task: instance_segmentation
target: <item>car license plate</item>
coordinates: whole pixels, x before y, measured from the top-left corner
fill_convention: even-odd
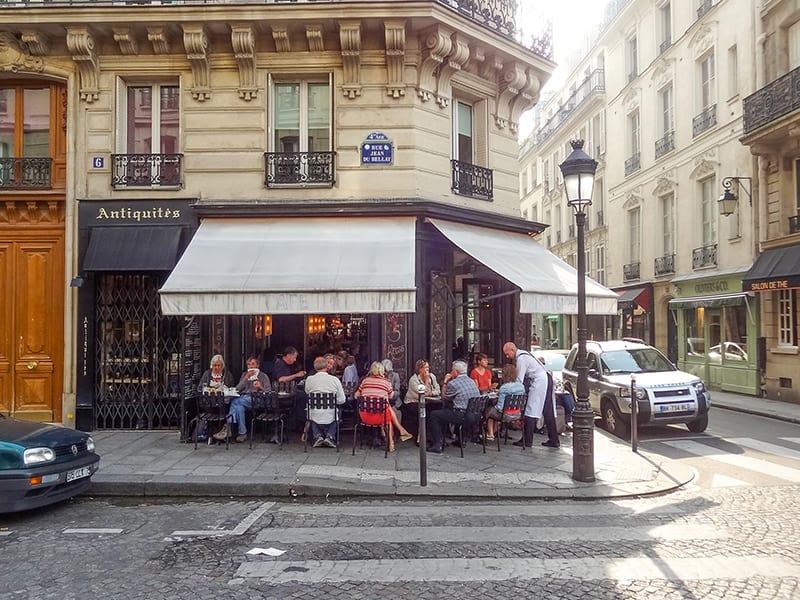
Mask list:
[[[687,412],[691,410],[690,405],[686,404],[672,404],[670,405],[662,405],[659,407],[661,413],[682,412]]]
[[[90,466],[86,466],[88,467],[84,467],[72,470],[66,472],[66,482],[68,483],[75,480],[83,478],[88,477],[92,474],[92,470]]]

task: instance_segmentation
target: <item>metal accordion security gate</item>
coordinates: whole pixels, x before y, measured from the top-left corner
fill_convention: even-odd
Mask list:
[[[182,387],[180,368],[182,353],[182,330],[184,322],[183,317],[165,317],[160,314],[158,291],[162,281],[157,273],[103,273],[98,275],[96,290],[95,355],[95,417],[97,429],[177,429],[180,423]]]

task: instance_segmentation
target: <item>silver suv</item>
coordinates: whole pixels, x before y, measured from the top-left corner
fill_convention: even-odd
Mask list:
[[[627,437],[630,431],[631,413],[631,374],[635,375],[639,425],[659,425],[685,423],[689,430],[696,433],[703,432],[707,428],[710,403],[710,395],[702,381],[694,375],[679,370],[657,349],[645,344],[627,341],[588,341],[587,346],[589,401],[594,411],[601,416],[607,429],[619,437]],[[562,372],[565,389],[574,395],[577,388],[577,343],[571,350]]]

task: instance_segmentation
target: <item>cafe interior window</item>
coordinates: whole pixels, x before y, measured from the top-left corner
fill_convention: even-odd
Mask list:
[[[494,321],[496,309],[493,298],[489,298],[496,294],[494,283],[484,281],[480,282],[473,280],[465,280],[463,286],[463,296],[465,302],[463,316],[465,328],[465,342],[471,358],[475,352],[483,352],[489,354],[494,361],[498,359],[493,356],[494,348]]]
[[[704,319],[705,315],[705,310],[702,306],[697,308],[689,309],[684,311],[685,319],[685,333],[687,358],[703,358],[705,354]]]
[[[747,308],[744,304],[738,306],[730,306],[724,308],[724,320],[725,324],[723,345],[725,350],[721,353],[724,361],[729,362],[748,362],[747,333]]]
[[[795,290],[780,290],[778,294],[778,345],[782,346],[797,347],[798,343],[797,324],[797,299]]]

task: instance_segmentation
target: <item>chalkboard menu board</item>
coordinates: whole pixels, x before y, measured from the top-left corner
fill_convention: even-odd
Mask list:
[[[430,371],[438,376],[449,371],[446,352],[447,333],[446,329],[447,315],[447,305],[446,301],[448,289],[446,279],[441,276],[433,275],[432,284],[432,291],[430,305]]]
[[[407,370],[407,316],[403,313],[393,313],[385,315],[385,332],[384,345],[386,358],[392,361],[393,367],[400,377],[402,381],[406,380]]]
[[[197,391],[197,385],[202,374],[201,355],[201,338],[200,333],[201,329],[199,320],[195,319],[190,319],[184,329],[183,381],[183,396],[185,400],[193,399]]]

